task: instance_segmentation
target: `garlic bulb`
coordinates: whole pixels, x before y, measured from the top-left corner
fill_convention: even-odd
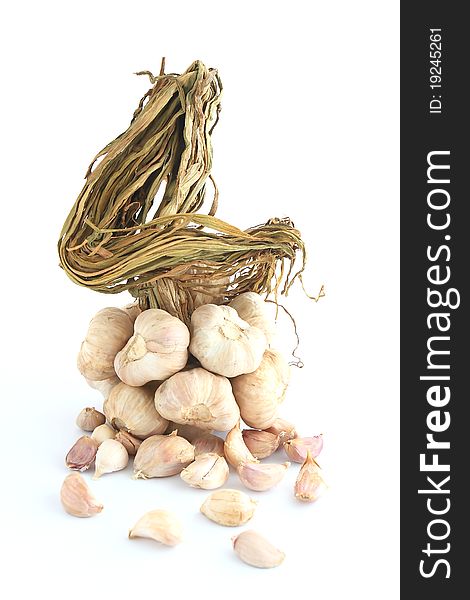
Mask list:
[[[266,337],[260,329],[251,326],[240,318],[235,310],[228,306],[217,306],[213,304],[207,304],[196,309],[191,316],[191,336],[190,351],[200,362],[205,369],[227,377],[231,377],[255,371],[260,364],[267,345]]]
[[[152,435],[163,433],[168,425],[168,421],[161,416],[155,409],[154,396],[152,386],[134,387],[121,383],[113,388],[103,407],[104,412],[110,424],[116,429],[123,430],[138,438],[144,439]]]
[[[99,391],[102,395],[105,400],[107,399],[112,389],[116,384],[120,383],[120,379],[115,375],[111,377],[103,380],[95,381],[85,378],[86,381],[90,387]]]
[[[95,471],[92,479],[97,479],[104,474],[118,471],[123,469],[127,466],[129,457],[125,448],[121,443],[114,439],[107,439],[101,443],[98,449],[95,460]]]
[[[164,382],[157,390],[155,394],[155,405],[158,412],[166,418],[174,422],[193,425],[201,429],[208,430],[229,431],[239,419],[239,410],[234,398],[229,380],[224,377],[211,373],[202,368],[196,368],[177,373]]]
[[[163,310],[157,309],[148,309],[138,315],[134,324],[134,333],[122,350],[117,354],[114,363],[116,373],[124,383],[134,386],[141,386],[153,380],[164,380],[180,370],[185,366],[188,358],[189,330],[183,322]]]
[[[98,411],[93,407],[86,407],[81,411],[77,417],[76,422],[77,426],[84,431],[90,432],[100,425],[104,424],[106,420],[105,415]]]
[[[118,308],[103,308],[91,320],[85,339],[82,344],[77,360],[77,366],[84,377],[93,381],[103,381],[116,375],[114,368],[114,360],[117,353],[123,348],[133,332],[132,322],[127,313]]]
[[[229,468],[226,460],[222,457],[215,453],[205,453],[197,456],[193,462],[180,473],[181,478],[192,487],[204,489],[215,489],[222,486],[227,480],[229,476]]]
[[[134,461],[134,479],[146,479],[156,477],[164,477],[174,475],[179,473],[194,460],[194,448],[188,441],[174,433],[167,435],[155,435],[145,439],[137,450]]]
[[[275,333],[275,328],[274,319],[269,315],[268,311],[267,304],[260,295],[254,292],[245,292],[235,297],[228,305],[236,310],[240,318],[247,322],[250,326],[258,328],[264,333],[269,345],[272,343]]]
[[[255,372],[238,376],[232,380],[233,393],[240,408],[241,416],[245,423],[252,427],[259,429],[267,429],[276,419],[278,407],[284,398],[290,375],[288,364],[279,352],[269,349],[264,354],[263,359],[259,367]]]

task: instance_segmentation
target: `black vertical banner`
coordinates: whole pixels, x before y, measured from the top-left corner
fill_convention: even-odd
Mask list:
[[[470,194],[467,181],[470,177],[469,77],[470,69],[470,30],[464,14],[466,2],[401,2],[401,9],[401,403],[401,595],[402,599],[450,600],[465,597],[470,568],[467,544],[470,516],[470,424],[468,417],[470,394],[465,380],[470,374],[469,314],[470,244]]]

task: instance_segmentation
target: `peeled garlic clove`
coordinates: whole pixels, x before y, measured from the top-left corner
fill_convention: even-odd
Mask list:
[[[306,460],[308,450],[314,458],[319,455],[323,447],[323,435],[318,436],[316,436],[301,438],[294,438],[284,443],[284,448],[287,455],[291,460],[298,463],[302,463]]]
[[[118,441],[125,447],[127,452],[129,456],[134,456],[136,453],[142,442],[142,440],[136,438],[127,432],[122,430],[117,432],[115,438]]]
[[[270,456],[279,448],[279,436],[269,432],[250,429],[246,429],[242,431],[243,440],[250,451],[252,455],[259,459],[262,459]]]
[[[264,333],[269,345],[272,343],[275,333],[275,325],[274,320],[270,315],[268,309],[267,304],[261,296],[254,292],[245,292],[235,297],[228,305],[236,310],[240,318],[247,322],[250,326],[258,328]]]
[[[103,442],[108,439],[115,439],[116,435],[116,430],[106,424],[96,427],[90,437],[95,440],[99,445]]]
[[[153,380],[164,380],[182,369],[188,360],[189,330],[181,320],[160,309],[149,309],[140,313],[135,320],[134,327],[134,333],[122,350],[117,353],[114,363],[115,370],[120,379],[125,383],[132,386],[141,386]]]
[[[77,417],[76,422],[77,426],[81,429],[85,431],[92,432],[97,427],[105,423],[106,419],[105,415],[98,411],[93,407],[86,407],[81,411]]]
[[[91,493],[83,477],[78,473],[71,473],[65,478],[61,488],[60,497],[62,505],[65,511],[70,514],[77,517],[90,517],[103,511],[103,505],[97,501]]]
[[[223,489],[212,493],[205,501],[200,508],[201,512],[209,519],[221,525],[228,526],[238,526],[244,524],[253,516],[257,503],[246,494],[238,490],[228,489]]]
[[[166,545],[174,546],[182,541],[182,527],[180,522],[171,512],[164,510],[154,510],[143,515],[129,532],[129,538],[135,538],[140,537],[145,538],[149,538]]]
[[[287,420],[277,417],[270,427],[265,430],[275,435],[279,436],[280,444],[294,438],[298,437],[295,426]]]
[[[66,456],[65,462],[67,467],[73,470],[83,471],[88,469],[93,461],[95,460],[98,448],[98,442],[90,437],[88,436],[81,436],[75,443],[69,451]]]
[[[169,435],[158,435],[152,436],[143,441],[137,451],[134,461],[134,477],[144,479],[156,477],[164,477],[178,474],[194,460],[194,447],[185,439],[179,436],[175,432]]]
[[[102,442],[97,451],[95,462],[95,472],[92,479],[97,479],[104,474],[118,471],[123,469],[127,466],[129,457],[125,447],[119,442],[114,439],[109,439]]]
[[[191,315],[191,334],[190,351],[200,362],[205,369],[226,377],[233,377],[256,370],[260,364],[267,345],[266,337],[260,329],[251,326],[239,317],[235,309],[229,306],[218,306],[214,304],[207,304],[197,308]]]
[[[259,462],[250,452],[245,443],[240,428],[240,423],[239,421],[227,435],[224,444],[224,451],[226,459],[233,467],[237,468],[240,463],[255,463]]]
[[[237,471],[241,481],[248,488],[255,491],[265,491],[272,488],[282,480],[285,474],[290,465],[289,461],[282,464],[263,464],[243,463],[238,466]]]
[[[174,375],[162,383],[155,393],[155,408],[163,417],[177,423],[193,425],[205,430],[229,431],[239,419],[239,409],[232,392],[230,381],[225,377],[211,373],[202,368],[195,368],[186,371],[182,371]]]
[[[197,456],[193,462],[180,473],[181,478],[192,487],[204,489],[215,489],[222,486],[227,480],[229,475],[229,468],[227,463],[224,458],[215,453],[208,453]]]
[[[277,416],[278,407],[284,399],[290,376],[289,365],[279,352],[271,349],[265,351],[261,364],[254,372],[236,377],[231,382],[235,398],[239,406],[242,419],[248,425],[257,429],[265,430],[273,424]]]
[[[270,568],[275,567],[281,564],[285,558],[285,554],[276,548],[262,536],[253,530],[247,530],[232,538],[232,541],[234,550],[241,560],[250,565],[260,568]]]
[[[208,433],[195,439],[193,443],[194,448],[195,456],[196,457],[202,454],[211,453],[215,453],[223,457],[225,456],[224,451],[224,440],[218,436]]]
[[[120,383],[120,379],[115,375],[111,377],[103,380],[98,381],[94,381],[87,378],[85,379],[89,386],[93,388],[98,390],[102,395],[105,401],[107,399],[113,387],[119,383]]]
[[[132,435],[141,439],[157,434],[163,433],[166,429],[168,425],[168,421],[161,416],[156,410],[154,400],[154,386],[150,384],[142,387],[135,387],[120,383],[113,388],[103,407],[104,412],[109,422],[114,427],[119,430],[123,430],[128,432]]]
[[[320,468],[308,449],[306,459],[299,472],[294,489],[295,497],[299,500],[305,502],[313,502],[321,496],[327,487],[320,473]]]

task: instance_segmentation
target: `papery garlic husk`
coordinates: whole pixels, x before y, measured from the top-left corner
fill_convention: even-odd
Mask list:
[[[269,349],[264,354],[262,362],[255,372],[239,376],[231,380],[234,396],[240,408],[241,417],[246,424],[257,429],[264,430],[271,426],[276,418],[279,405],[284,399],[290,376],[289,365],[279,352]]]
[[[209,519],[221,525],[228,526],[238,526],[243,524],[252,518],[258,503],[242,491],[231,489],[223,489],[212,493],[205,501],[200,508],[201,512]]]
[[[281,564],[285,557],[285,553],[279,550],[262,536],[253,530],[247,530],[233,537],[232,540],[234,550],[241,560],[252,566],[260,568],[270,568],[275,567]]]
[[[284,443],[283,447],[288,457],[293,461],[299,463],[303,463],[307,457],[307,453],[309,450],[313,458],[317,457],[320,454],[323,447],[323,435],[308,437],[291,439]]]
[[[202,454],[211,453],[215,453],[223,457],[225,456],[224,449],[224,440],[218,436],[214,435],[210,433],[207,433],[196,438],[193,442],[194,449],[196,457]]]
[[[246,373],[250,373],[256,370],[260,364],[267,345],[266,337],[261,330],[251,326],[240,318],[235,310],[228,306],[217,306],[213,304],[206,304],[196,309],[191,315],[191,336],[190,351],[200,362],[204,368],[214,373],[228,377],[233,377]]]
[[[236,310],[240,318],[247,322],[251,326],[260,329],[265,335],[268,345],[271,344],[275,335],[275,323],[269,312],[267,304],[263,298],[258,294],[254,292],[245,292],[235,297],[228,305]]]
[[[278,436],[280,444],[285,442],[291,439],[298,437],[295,425],[286,420],[279,417],[277,417],[268,429],[264,430]]]
[[[269,432],[250,429],[244,429],[242,432],[243,440],[253,456],[259,459],[267,458],[273,454],[279,447],[279,436]]]
[[[120,379],[115,375],[111,377],[100,381],[95,381],[85,378],[86,381],[90,387],[99,391],[102,395],[105,401],[108,398],[110,393],[114,386],[120,383]]]
[[[109,439],[103,441],[100,445],[97,452],[95,462],[95,471],[92,479],[97,479],[104,474],[115,472],[123,469],[127,466],[129,458],[128,454],[125,448],[121,443],[114,439]]]
[[[193,444],[196,439],[207,434],[212,433],[212,430],[207,431],[195,426],[186,424],[181,424],[170,421],[164,434],[169,434],[175,431],[179,436],[184,438]]]
[[[116,356],[114,364],[117,375],[124,383],[134,386],[141,386],[153,380],[164,380],[182,369],[186,364],[188,358],[189,330],[183,322],[161,309],[149,309],[140,313],[137,317],[134,324],[134,333],[125,346]]]
[[[125,345],[133,333],[133,324],[126,312],[118,308],[111,308],[101,309],[91,320],[85,339],[82,344],[77,360],[77,366],[84,377],[93,381],[102,381],[115,376],[114,363],[115,356]]]
[[[66,456],[65,462],[67,467],[73,470],[83,471],[87,470],[95,459],[98,448],[98,442],[90,437],[88,436],[81,436],[75,443],[69,451]]]
[[[243,462],[248,463],[259,463],[258,459],[253,456],[245,444],[240,427],[240,422],[238,422],[227,435],[224,444],[224,453],[227,460],[233,467],[237,468],[239,464]]]
[[[126,305],[122,307],[122,310],[128,315],[132,322],[133,323],[134,323],[137,317],[142,311],[139,306],[138,302],[134,302]]]
[[[270,489],[279,483],[283,478],[291,463],[289,461],[282,464],[242,463],[237,467],[237,472],[243,484],[249,489],[256,491],[265,491]]]
[[[102,424],[95,428],[92,434],[91,433],[91,438],[95,440],[99,445],[107,439],[115,439],[117,433],[115,429],[106,424]]]
[[[97,426],[104,424],[106,420],[105,415],[98,411],[93,407],[86,407],[81,411],[77,417],[76,422],[77,426],[84,431],[91,432],[95,430]]]
[[[194,447],[185,439],[177,435],[175,431],[169,435],[158,435],[152,436],[143,441],[137,451],[134,461],[134,479],[146,479],[156,477],[164,477],[178,474],[194,460]]]
[[[101,512],[104,506],[95,499],[84,479],[79,473],[71,473],[65,478],[61,488],[60,497],[62,505],[65,511],[71,515],[78,517],[90,517]]]
[[[295,497],[299,500],[305,502],[315,502],[323,493],[327,487],[321,475],[321,470],[308,449],[306,458],[301,468],[295,483],[294,489]]]
[[[198,455],[193,462],[180,473],[180,478],[192,487],[204,489],[208,490],[220,487],[226,482],[229,476],[229,468],[225,458],[215,453],[206,453]]]
[[[152,435],[164,433],[168,425],[168,421],[157,412],[154,401],[154,388],[151,384],[141,387],[134,387],[121,383],[114,387],[103,406],[104,413],[113,427],[119,430],[123,430],[140,439],[144,439]]]
[[[193,267],[187,271],[192,276],[190,280],[191,287],[187,289],[192,298],[194,310],[200,306],[211,303],[217,305],[222,304],[225,300],[226,289],[230,282],[230,276],[222,276],[219,278],[213,279],[212,277],[206,278],[204,276],[207,272],[211,275],[213,271],[207,269],[207,264],[197,261],[193,263]]]
[[[180,522],[171,512],[164,510],[154,510],[143,515],[129,532],[129,538],[149,538],[169,546],[174,546],[182,541],[182,526]]]
[[[121,430],[116,433],[115,439],[121,443],[125,447],[127,451],[129,456],[135,456],[136,453],[142,442],[143,441],[133,436],[125,431]]]
[[[193,425],[205,430],[229,431],[240,418],[238,406],[233,395],[229,380],[222,376],[216,375],[202,368],[196,368],[177,373],[164,382],[157,390],[155,394],[155,407],[162,416],[176,423]]]

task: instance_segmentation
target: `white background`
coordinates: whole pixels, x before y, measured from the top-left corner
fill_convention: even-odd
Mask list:
[[[1,256],[2,260],[2,531],[0,542],[4,547],[2,593],[5,598],[186,597],[190,598],[289,597],[376,600],[398,599],[398,38],[398,2],[197,2],[16,2],[1,10],[2,94]],[[330,485],[329,493],[315,505],[300,505],[292,496],[296,465],[275,491],[252,495],[259,500],[258,512],[247,527],[257,528],[287,553],[284,565],[264,572],[244,565],[232,553],[230,539],[237,531],[209,523],[197,510],[208,492],[188,489],[179,478],[133,482],[130,469],[91,483],[95,494],[106,506],[102,514],[90,520],[73,519],[62,511],[57,495],[66,472],[63,456],[79,434],[73,420],[84,405],[101,406],[100,396],[83,382],[75,367],[75,358],[89,319],[101,306],[126,304],[128,297],[103,296],[73,285],[59,268],[55,245],[63,222],[83,183],[83,175],[92,156],[126,127],[149,82],[132,74],[143,69],[158,71],[161,56],[167,56],[167,71],[183,72],[196,57],[219,69],[225,87],[221,120],[214,133],[214,174],[221,192],[218,216],[245,228],[273,217],[289,215],[301,230],[310,254],[305,286],[314,294],[324,282],[327,296],[315,305],[296,289],[286,303],[298,321],[304,370],[293,369],[292,384],[283,411],[306,434],[325,433],[325,448],[320,460]],[[159,507],[172,509],[184,521],[185,543],[168,549],[148,540],[127,540],[127,531],[144,511]],[[283,350],[293,347],[286,323]],[[242,489],[232,474],[231,485]]]

